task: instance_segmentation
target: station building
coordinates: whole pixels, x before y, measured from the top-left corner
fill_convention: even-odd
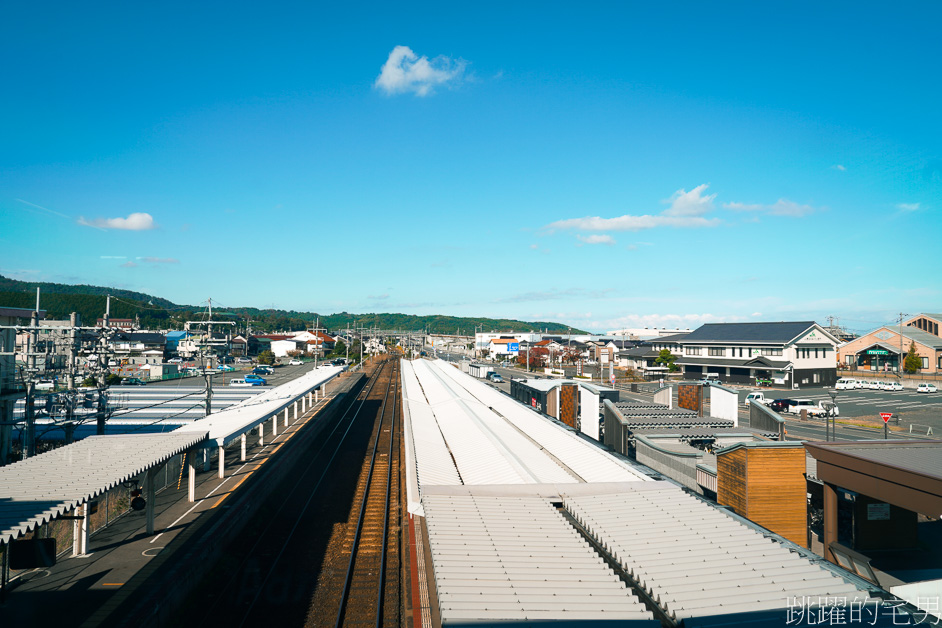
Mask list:
[[[942,372],[942,337],[938,334],[942,323],[942,313],[922,313],[904,321],[902,325],[881,327],[848,343],[840,348],[840,363],[850,370],[899,373],[901,363],[905,366],[905,358],[913,345],[920,358],[920,372],[934,374]]]
[[[833,386],[836,381],[837,348],[840,342],[823,327],[812,321],[791,322],[716,323],[704,325],[678,341],[682,353],[674,363],[683,370],[685,378],[698,379],[706,376],[715,377],[724,382],[755,385],[763,380],[782,386],[804,385]]]

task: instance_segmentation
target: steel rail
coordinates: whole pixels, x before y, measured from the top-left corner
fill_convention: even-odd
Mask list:
[[[336,620],[335,626],[342,626],[350,592],[350,585],[352,581],[356,559],[358,555],[358,547],[370,494],[370,486],[373,474],[376,467],[376,456],[380,439],[382,435],[382,427],[390,391],[393,387],[396,372],[395,363],[393,363],[392,372],[387,387],[379,414],[380,420],[374,441],[368,474],[365,483],[352,545]],[[390,467],[387,477],[387,487],[385,521],[388,526],[388,515],[389,501],[388,486],[392,468],[391,458],[386,461]],[[384,527],[384,542],[380,552],[384,562],[386,551]],[[393,423],[395,420],[395,393],[394,391],[393,412]],[[380,623],[381,621],[381,604],[377,609]],[[394,439],[390,433],[390,443]]]

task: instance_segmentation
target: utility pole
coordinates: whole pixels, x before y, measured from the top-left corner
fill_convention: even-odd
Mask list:
[[[27,358],[26,363],[28,367],[27,372],[25,408],[26,431],[23,452],[23,459],[36,455],[35,430],[35,377],[38,371],[36,357],[38,342],[38,324],[40,305],[40,288],[36,288],[36,307],[30,317],[30,330],[27,345]]]
[[[77,332],[77,328],[80,324],[79,314],[73,311],[70,315],[69,347],[68,356],[68,369],[67,384],[70,391],[76,389],[76,379],[75,375],[76,371]]]
[[[208,416],[212,414],[212,399],[213,395],[212,378],[212,374],[204,371],[204,377],[206,381],[205,402],[205,416]]]

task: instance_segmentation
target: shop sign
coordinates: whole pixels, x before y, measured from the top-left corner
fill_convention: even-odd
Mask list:
[[[870,349],[866,351],[867,356],[868,355],[889,355],[889,351],[882,349]]]
[[[867,521],[885,521],[890,520],[890,504],[886,503],[867,504]]]

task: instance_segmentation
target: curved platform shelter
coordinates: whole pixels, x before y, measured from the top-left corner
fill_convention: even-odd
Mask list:
[[[88,538],[89,502],[117,485],[127,481],[144,479],[148,534],[153,532],[154,483],[151,478],[155,470],[179,453],[202,445],[208,436],[205,429],[182,433],[93,436],[80,441],[4,467],[0,467],[0,544],[6,545],[42,525],[73,510],[78,524],[73,554],[85,554]]]
[[[272,436],[278,435],[278,417],[283,414],[283,427],[287,427],[290,413],[296,418],[308,410],[321,394],[326,394],[328,382],[341,374],[346,367],[334,366],[321,366],[296,379],[251,398],[220,412],[176,429],[173,433],[208,432],[206,447],[216,446],[219,450],[218,462],[220,479],[225,476],[223,449],[237,438],[241,439],[241,460],[245,461],[246,434],[257,428],[259,432],[260,443],[264,443],[264,423],[270,420]],[[195,467],[190,463],[190,476],[195,475]],[[208,465],[208,455],[203,460]]]

